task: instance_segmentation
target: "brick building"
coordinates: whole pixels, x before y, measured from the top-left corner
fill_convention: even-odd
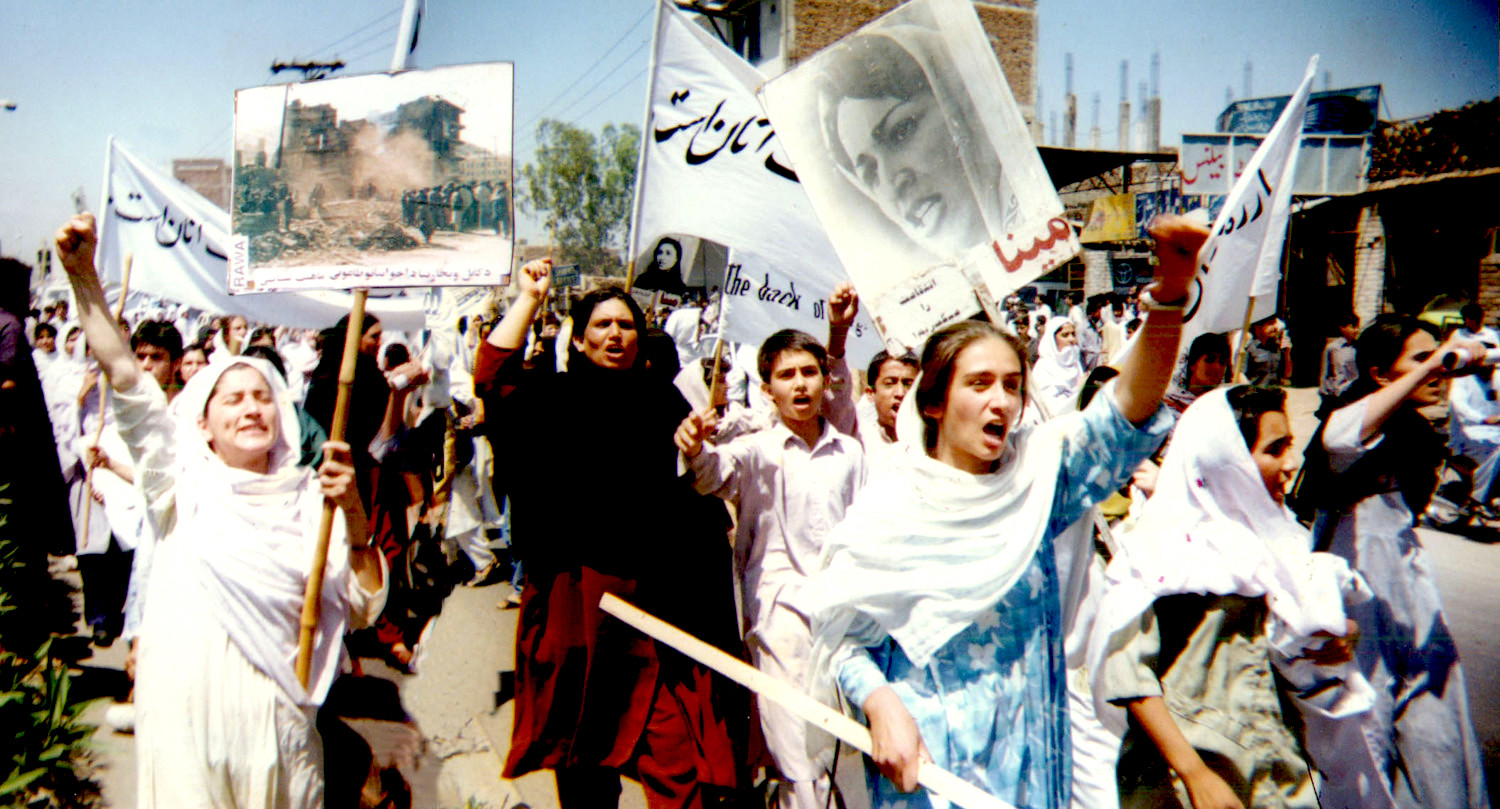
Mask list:
[[[172,173],[175,178],[187,185],[224,210],[228,211],[232,184],[232,169],[224,160],[216,158],[173,159]]]
[[[1500,99],[1493,99],[1406,123],[1381,123],[1372,139],[1368,183],[1361,193],[1330,197],[1291,216],[1283,304],[1294,345],[1294,365],[1301,383],[1315,384],[1315,371],[1304,377],[1301,368],[1316,369],[1316,353],[1329,333],[1328,314],[1351,309],[1366,323],[1382,312],[1414,313],[1446,328],[1459,326],[1458,307],[1471,300],[1486,308],[1486,322],[1494,326],[1500,313],[1500,216],[1491,205],[1474,203],[1495,198],[1500,191],[1500,157],[1490,145]]]
[[[779,74],[900,4],[897,0],[695,0],[678,2],[679,7],[699,13],[701,22],[769,77]],[[972,0],[980,20],[991,41],[1012,92],[1028,122],[1033,122],[1036,102],[1037,0]]]

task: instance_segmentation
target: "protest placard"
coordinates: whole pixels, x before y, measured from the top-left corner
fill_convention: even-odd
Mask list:
[[[513,248],[512,177],[512,65],[491,63],[251,88],[236,92],[234,183],[232,201],[233,237],[229,246],[229,289],[232,294],[303,289],[497,284],[510,267]]]
[[[1061,218],[1063,209],[971,3],[960,0],[916,0],[902,5],[766,84],[760,95],[782,143],[847,272],[872,310],[887,342],[915,348],[940,324],[978,312],[979,299],[948,293],[966,285],[999,298],[1067,260],[1078,251],[1077,237]]]

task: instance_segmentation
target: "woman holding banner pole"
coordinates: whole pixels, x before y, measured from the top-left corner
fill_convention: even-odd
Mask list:
[[[139,638],[136,694],[139,807],[319,807],[323,805],[323,754],[313,718],[340,666],[345,628],[370,621],[383,607],[386,571],[379,553],[368,547],[365,514],[355,486],[348,444],[324,444],[328,458],[315,473],[297,466],[300,440],[292,402],[279,374],[264,359],[236,357],[212,364],[195,375],[175,402],[192,424],[174,419],[153,376],[141,372],[125,338],[108,312],[93,264],[95,237],[92,217],[84,213],[57,232],[57,251],[72,284],[86,336],[113,389],[118,429],[133,458],[158,540]],[[309,684],[304,688],[294,669],[304,589],[326,497],[336,503],[344,519],[336,523],[326,570]]]

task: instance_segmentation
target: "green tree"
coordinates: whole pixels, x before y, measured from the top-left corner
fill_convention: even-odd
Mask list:
[[[605,274],[623,274],[623,265],[619,257],[628,226],[632,206],[640,132],[637,126],[606,124],[597,135],[567,123],[545,118],[538,125],[535,161],[522,167],[517,197],[523,210],[540,216],[558,246],[557,262],[577,262]]]

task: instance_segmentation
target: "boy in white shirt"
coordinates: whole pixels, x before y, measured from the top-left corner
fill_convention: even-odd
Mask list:
[[[882,350],[873,358],[868,367],[866,379],[866,392],[872,405],[867,412],[861,412],[858,426],[860,439],[872,467],[896,446],[896,415],[901,403],[909,392],[920,370],[920,365],[915,355],[909,353],[899,356],[893,356]]]
[[[824,390],[830,379],[830,359],[842,366],[843,338],[858,308],[852,288],[843,283],[830,299],[830,350],[826,350],[811,335],[791,329],[778,332],[763,342],[757,359],[764,392],[777,407],[778,422],[772,427],[720,446],[704,445],[715,429],[712,409],[692,413],[680,426],[674,439],[690,463],[696,491],[732,501],[737,507],[735,557],[744,608],[745,638],[754,666],[801,689],[813,642],[807,620],[795,607],[797,590],[817,568],[825,537],[840,520],[865,478],[864,454],[859,441],[822,417]],[[783,777],[777,804],[785,809],[825,809],[831,780],[807,756],[805,721],[763,698],[758,704],[765,741]]]

